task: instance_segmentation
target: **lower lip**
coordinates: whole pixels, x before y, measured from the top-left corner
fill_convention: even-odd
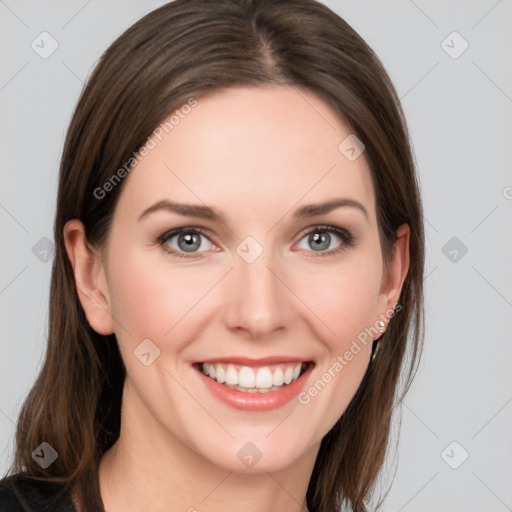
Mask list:
[[[309,363],[303,374],[296,380],[290,384],[286,385],[275,391],[264,393],[251,393],[239,391],[228,387],[203,374],[199,368],[194,367],[202,380],[214,396],[235,409],[254,412],[274,410],[284,405],[296,397],[301,391],[314,366],[312,363]]]

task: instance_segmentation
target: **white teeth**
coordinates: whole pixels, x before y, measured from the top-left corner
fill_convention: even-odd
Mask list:
[[[239,383],[239,378],[238,373],[234,367],[233,365],[228,365],[226,373],[226,384],[231,385],[238,385]]]
[[[221,384],[226,382],[226,374],[223,367],[220,365],[218,365],[216,369],[216,380]]]
[[[245,366],[240,369],[238,377],[238,382],[239,386],[246,388],[253,388],[256,386],[256,382],[255,375],[252,369]]]
[[[280,389],[280,387],[274,386],[270,388],[246,388],[239,386],[232,386],[232,389],[248,393],[267,393],[275,391]]]
[[[206,375],[220,383],[234,388],[240,390],[253,393],[275,391],[284,385],[288,385],[299,378],[302,368],[301,362],[295,364],[285,363],[261,367],[257,369],[246,366],[237,366],[232,364],[218,363],[211,364],[207,363],[203,363],[200,370]]]
[[[268,367],[263,367],[258,370],[256,377],[256,387],[261,389],[262,388],[271,388],[273,383],[272,373]]]
[[[279,386],[283,385],[284,381],[284,376],[283,372],[281,368],[277,368],[279,369],[276,369],[273,375],[273,385],[275,386]]]

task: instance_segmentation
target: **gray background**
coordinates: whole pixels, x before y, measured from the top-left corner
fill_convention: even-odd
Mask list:
[[[382,486],[389,482],[396,468],[395,482],[382,510],[389,512],[498,511],[512,510],[512,348],[510,342],[512,318],[512,248],[510,224],[512,207],[512,59],[511,0],[391,1],[325,1],[357,30],[380,56],[401,96],[410,127],[422,185],[428,249],[426,268],[426,346],[421,369],[402,409],[401,438],[394,457],[392,448]],[[1,357],[0,362],[0,471],[6,471],[13,451],[14,422],[22,401],[38,371],[45,344],[51,254],[47,250],[51,240],[59,160],[66,130],[83,84],[100,55],[115,38],[141,16],[165,2],[134,0],[72,0],[44,2],[33,0],[0,0],[1,73],[0,78],[1,123],[0,258]],[[51,40],[39,35],[46,30],[58,44],[56,51],[45,60],[31,48],[32,41],[50,50]]]

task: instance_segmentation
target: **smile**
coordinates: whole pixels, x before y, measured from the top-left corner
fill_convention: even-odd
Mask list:
[[[232,407],[242,410],[253,411],[262,411],[274,409],[280,407],[298,395],[303,387],[306,379],[315,365],[312,361],[291,360],[278,362],[260,360],[261,362],[237,359],[239,360],[212,361],[193,364],[201,378],[213,395]]]
[[[290,363],[286,364],[264,366],[257,368],[252,368],[248,366],[242,366],[230,364],[217,363],[213,364],[206,363],[202,363],[201,368],[203,373],[220,383],[243,392],[249,392],[253,393],[260,392],[264,393],[276,390],[297,380],[306,363],[298,363],[294,364]]]

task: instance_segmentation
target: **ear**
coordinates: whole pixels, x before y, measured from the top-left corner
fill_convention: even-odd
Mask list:
[[[103,264],[101,256],[92,250],[87,242],[83,223],[76,218],[67,222],[63,232],[66,249],[74,274],[78,296],[90,325],[97,333],[105,335],[114,333],[114,324],[111,312],[110,297]]]
[[[390,315],[399,300],[401,290],[409,269],[409,252],[410,230],[408,224],[402,224],[396,232],[397,239],[394,241],[389,267],[384,269],[378,303],[378,311],[386,326],[389,321]]]

